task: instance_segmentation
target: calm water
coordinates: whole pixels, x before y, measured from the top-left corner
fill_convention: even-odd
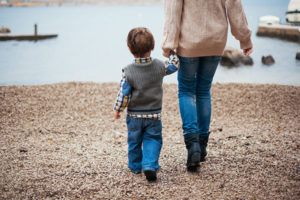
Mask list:
[[[156,47],[152,56],[162,59],[160,46],[163,26],[163,6],[85,6],[75,7],[46,7],[12,8],[0,8],[0,26],[4,25],[9,27],[13,34],[32,34],[34,22],[38,24],[40,34],[58,33],[58,38],[38,42],[18,41],[0,42],[0,85],[23,84],[38,84],[73,81],[119,82],[121,74],[121,68],[133,60],[126,45],[126,37],[128,32],[132,27],[145,26],[151,29],[156,40]],[[251,67],[227,68],[219,65],[215,78],[215,82],[273,83],[295,85],[300,85],[300,62],[295,60],[296,51],[300,49],[300,44],[276,39],[255,37],[259,16],[268,15],[274,15],[280,17],[283,22],[289,0],[244,0],[243,2],[249,25],[253,32],[254,53],[252,55],[255,64]],[[274,66],[265,66],[261,64],[261,56],[272,54],[276,62]],[[240,44],[231,37],[228,37],[228,45],[238,48]],[[176,74],[166,78],[165,82],[176,83]]]

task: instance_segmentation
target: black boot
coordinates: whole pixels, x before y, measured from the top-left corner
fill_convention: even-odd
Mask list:
[[[146,177],[146,178],[149,182],[153,182],[157,180],[157,178],[156,171],[146,170],[145,169],[144,173]]]
[[[201,151],[201,153],[200,162],[204,162],[205,160],[206,155],[207,157],[207,150],[206,150],[208,142],[209,136],[199,136],[199,143]]]
[[[196,171],[198,166],[200,166],[200,156],[201,152],[199,144],[199,133],[190,133],[185,135],[184,136],[184,140],[188,151],[187,166],[188,171]]]

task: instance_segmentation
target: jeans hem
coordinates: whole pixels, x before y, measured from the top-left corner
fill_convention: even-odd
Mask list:
[[[134,170],[130,168],[129,168],[132,173],[136,174],[141,173],[142,170]]]
[[[156,171],[160,168],[148,167],[146,167],[141,170],[143,171]]]

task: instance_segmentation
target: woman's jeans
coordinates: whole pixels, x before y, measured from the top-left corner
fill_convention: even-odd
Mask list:
[[[127,141],[128,143],[128,165],[132,172],[137,173],[147,170],[156,171],[160,167],[158,162],[161,149],[162,145],[162,125],[161,120],[148,119],[142,118],[134,118],[128,115],[126,120],[128,129],[128,137]]]
[[[209,130],[211,114],[211,98],[210,91],[214,75],[218,65],[221,59],[221,56],[208,56],[206,57],[179,57],[180,63],[180,68],[178,72],[178,76],[179,104],[182,121],[183,134],[194,133],[198,133],[202,136],[209,136]]]

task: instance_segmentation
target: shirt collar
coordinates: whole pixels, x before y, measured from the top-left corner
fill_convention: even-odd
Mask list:
[[[134,61],[136,63],[148,63],[152,61],[152,58],[151,57],[148,57],[144,58],[135,58]]]

